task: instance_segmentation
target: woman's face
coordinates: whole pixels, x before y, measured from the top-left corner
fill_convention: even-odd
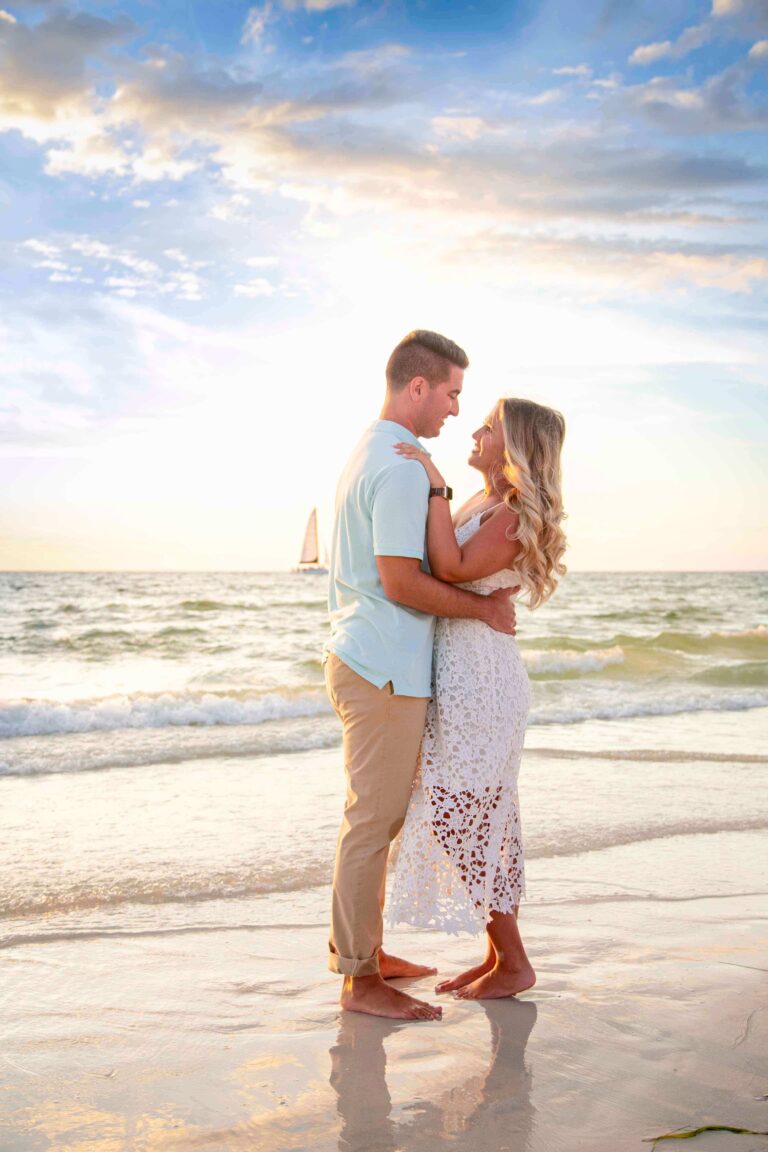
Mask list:
[[[492,470],[502,466],[504,453],[504,440],[502,424],[498,417],[498,413],[495,409],[488,417],[481,427],[471,434],[474,444],[468,463],[486,475],[490,474]]]

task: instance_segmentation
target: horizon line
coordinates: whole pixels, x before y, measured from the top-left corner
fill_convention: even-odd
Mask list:
[[[126,575],[262,575],[306,575],[312,573],[294,572],[289,568],[243,569],[208,569],[186,568],[171,569],[135,568],[94,568],[92,569],[0,569],[0,576],[9,575],[92,575],[103,574]],[[607,574],[615,575],[652,574],[686,575],[747,574],[755,575],[768,574],[768,568],[744,568],[722,569],[699,568],[691,569],[661,569],[657,568],[645,569],[606,569],[579,568],[569,569],[566,575]]]

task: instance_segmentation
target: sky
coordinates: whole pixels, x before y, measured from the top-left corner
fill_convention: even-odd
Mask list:
[[[466,463],[471,435],[500,396],[525,396],[561,409],[568,425],[563,465],[569,566],[575,570],[768,569],[767,343],[768,322],[768,0],[522,0],[467,4],[442,0],[337,0],[50,2],[0,0],[0,415],[0,570],[286,569],[297,559],[307,515],[315,504],[327,538],[337,475],[360,434],[381,409],[386,358],[412,327],[435,328],[459,343],[470,357],[459,416],[428,446],[460,499],[479,487]]]

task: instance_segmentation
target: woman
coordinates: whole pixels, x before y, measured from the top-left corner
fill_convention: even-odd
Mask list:
[[[437,992],[451,991],[464,1000],[514,995],[534,985],[535,973],[526,954],[517,925],[518,906],[524,891],[524,861],[518,808],[517,781],[530,698],[528,679],[515,639],[470,619],[437,620],[433,672],[434,682],[420,754],[419,772],[404,827],[390,902],[390,920],[452,931],[487,931],[486,960],[458,976],[437,985]],[[453,521],[447,500],[440,496],[430,498],[427,531],[429,563],[435,577],[486,594],[500,587],[519,586],[533,609],[550,597],[564,572],[560,459],[565,426],[560,413],[527,400],[503,398],[473,438],[476,443],[468,462],[482,474],[485,486],[461,508]],[[444,479],[426,452],[402,442],[398,453],[422,463],[433,487],[444,487]]]

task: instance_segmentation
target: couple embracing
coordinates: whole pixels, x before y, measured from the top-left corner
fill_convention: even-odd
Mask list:
[[[389,357],[383,410],[355,448],[338,484],[332,546],[329,602],[331,629],[324,666],[328,695],[342,723],[347,792],[334,873],[329,968],[343,976],[341,1005],[348,1010],[401,1019],[439,1019],[443,1009],[412,997],[386,983],[395,976],[427,976],[436,970],[393,957],[382,949],[385,884],[390,844],[402,830],[388,919],[424,927],[487,933],[486,959],[470,970],[438,985],[436,990],[469,999],[508,997],[531,987],[536,980],[516,922],[524,884],[524,860],[516,786],[529,705],[528,679],[515,640],[515,597],[521,589],[532,609],[548,598],[564,572],[560,459],[565,426],[561,414],[527,400],[501,399],[476,432],[469,463],[480,472],[484,487],[451,516],[451,490],[418,439],[437,437],[447,417],[457,415],[468,357],[458,345],[438,334],[418,329],[404,338]]]

